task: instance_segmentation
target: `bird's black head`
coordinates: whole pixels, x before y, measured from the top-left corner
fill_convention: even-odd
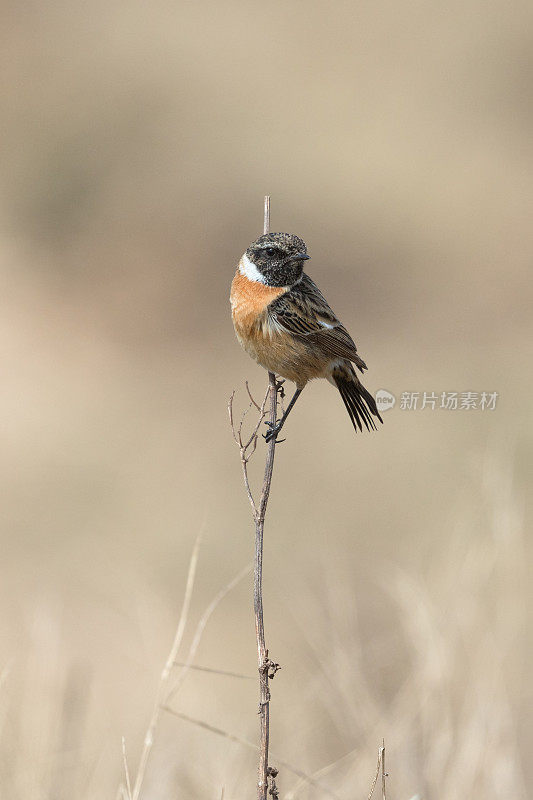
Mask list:
[[[241,261],[241,268],[249,279],[262,282],[270,286],[292,286],[302,277],[304,261],[308,259],[305,242],[296,235],[285,233],[268,233],[258,238],[246,251]]]

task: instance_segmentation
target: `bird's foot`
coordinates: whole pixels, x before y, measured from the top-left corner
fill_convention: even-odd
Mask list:
[[[279,394],[282,399],[286,398],[285,397],[285,391],[283,385],[285,383],[285,379],[281,379],[277,381],[276,382],[276,390]]]
[[[265,421],[265,424],[270,428],[265,435],[263,433],[263,437],[268,444],[272,439],[275,439],[277,445],[282,442],[286,439],[281,440],[277,440],[276,437],[281,429],[281,425],[278,423],[275,424],[270,421]]]

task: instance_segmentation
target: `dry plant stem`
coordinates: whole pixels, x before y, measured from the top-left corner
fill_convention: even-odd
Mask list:
[[[254,589],[254,608],[260,689],[259,715],[260,719],[260,737],[257,794],[258,800],[267,800],[269,771],[268,759],[269,745],[269,706],[270,700],[269,679],[273,677],[279,666],[269,659],[265,641],[263,613],[262,580],[264,525],[272,478],[276,441],[275,437],[268,443],[264,475],[259,502],[255,502],[250,485],[248,473],[248,463],[256,449],[260,426],[265,419],[268,399],[269,421],[272,428],[276,425],[278,384],[274,373],[269,372],[269,385],[263,402],[260,406],[252,397],[247,383],[246,388],[251,402],[250,407],[254,406],[258,411],[258,419],[250,437],[245,442],[242,432],[244,415],[237,429],[233,415],[233,392],[228,404],[229,416],[234,438],[239,448],[245,486],[249,501],[251,505],[255,526]],[[264,196],[264,234],[268,233],[270,228],[270,196]],[[277,792],[274,782],[270,790]],[[275,777],[274,770],[270,771],[273,780]]]
[[[169,707],[163,705],[162,710],[166,711],[170,714],[182,720],[190,723],[210,732],[255,751],[259,751],[258,745],[244,738],[231,733]],[[319,790],[325,795],[330,797],[334,800],[340,800],[339,796],[327,787],[322,784],[313,776],[307,774],[300,769],[281,759],[276,756],[276,760],[279,765],[296,776],[298,776],[304,785],[309,785],[313,786]]]
[[[382,800],[386,800],[386,780],[387,774],[385,771],[385,743],[383,738],[382,745],[379,749],[376,772],[367,800],[371,800],[375,788],[381,771]]]
[[[179,661],[175,661],[173,666],[182,667],[188,666],[186,667],[190,670],[204,672],[229,677],[247,680],[255,680],[254,676],[237,673],[230,671],[212,668],[199,665],[187,664],[187,662]]]
[[[172,646],[161,674],[154,706],[145,738],[134,786],[130,795],[129,790],[127,800],[139,800],[150,754],[153,745],[155,733],[161,712],[165,710],[170,710],[168,704],[180,688],[186,675],[191,667],[204,631],[211,616],[224,598],[250,571],[251,564],[244,568],[225,586],[218,593],[208,606],[197,625],[186,660],[180,670],[172,687],[168,687],[173,668],[176,663],[187,621],[196,571],[201,536],[198,536],[190,561],[185,594],[182,611]],[[123,796],[127,790],[123,787]]]
[[[264,523],[271,485],[275,451],[276,436],[268,443],[264,477],[259,506],[255,514],[255,526],[256,532],[255,543],[254,584],[254,606],[260,688],[260,743],[257,792],[258,800],[266,800],[268,788],[269,721],[270,692],[269,687],[269,665],[268,652],[265,642],[262,591],[262,575]],[[270,422],[272,427],[276,425],[277,399],[277,387],[275,374],[269,372]],[[270,231],[270,196],[264,196],[264,235]]]
[[[131,800],[132,796],[131,789],[131,784],[129,771],[127,759],[125,738],[122,736],[122,750],[124,770],[126,783],[126,788],[127,796],[128,800]]]
[[[242,427],[246,411],[237,427],[234,418],[233,409],[234,391],[231,396],[228,405],[229,418],[235,441],[239,448],[245,487],[252,510],[255,526],[254,593],[254,609],[260,685],[260,703],[259,707],[260,725],[260,735],[257,800],[266,800],[268,789],[269,713],[270,692],[269,687],[269,679],[273,677],[279,666],[269,659],[265,642],[262,594],[262,571],[264,524],[271,486],[276,442],[275,438],[268,443],[264,475],[259,502],[256,502],[251,489],[248,472],[248,463],[255,451],[260,427],[267,414],[266,410],[269,399],[269,421],[274,425],[276,421],[278,385],[274,374],[269,372],[269,385],[261,406],[254,400],[246,383],[246,389],[252,406],[258,410],[258,418],[252,433],[247,439],[243,437]]]
[[[371,800],[379,777],[381,767],[382,759],[382,749],[380,746],[378,753],[378,755],[376,771],[369,794],[367,800]]]
[[[166,685],[172,669],[173,664],[177,657],[183,636],[187,620],[196,571],[201,535],[199,535],[196,540],[189,566],[185,593],[182,610],[173,643],[162,671],[152,714],[146,734],[134,786],[133,791],[128,793],[131,800],[138,800],[141,790],[151,750],[153,745],[154,737],[161,710],[161,706],[166,694]]]
[[[267,452],[261,497],[255,523],[254,601],[255,623],[255,629],[257,640],[257,660],[259,671],[259,710],[261,734],[258,771],[257,794],[258,800],[266,800],[268,785],[268,756],[270,712],[270,691],[268,687],[269,671],[270,664],[265,643],[265,629],[263,619],[263,539],[266,513],[272,480],[272,472],[274,468],[274,455],[276,451],[276,437],[269,442]],[[277,397],[278,393],[275,374],[269,371],[268,376],[270,400],[270,421],[273,428],[276,423]]]
[[[264,196],[264,220],[263,233],[265,234],[269,233],[270,227],[270,196]]]
[[[382,787],[382,800],[386,800],[386,779],[387,775],[385,767],[385,743],[384,738],[382,742],[381,755],[381,765]]]
[[[207,607],[197,625],[184,666],[180,669],[175,682],[165,699],[165,704],[169,704],[175,696],[182,684],[190,668],[194,659],[204,631],[212,615],[226,595],[250,572],[251,565],[247,565],[228,583],[220,590]]]
[[[269,686],[269,677],[273,675],[265,641],[262,592],[262,576],[264,523],[271,486],[276,443],[275,438],[270,441],[268,445],[264,476],[259,505],[255,518],[256,537],[255,542],[254,586],[254,606],[260,687],[260,752],[258,770],[258,800],[266,800],[268,787],[269,714],[270,695]],[[277,399],[277,387],[275,374],[269,372],[270,420],[273,428],[276,423]]]
[[[318,781],[318,779],[327,775],[331,772],[340,764],[348,759],[351,759],[358,751],[358,747],[346,753],[339,758],[315,771],[309,776],[310,780]],[[293,800],[297,795],[305,786],[308,781],[300,779],[293,788],[288,791],[284,796],[284,800]],[[374,786],[379,775],[379,768],[380,762],[378,757],[377,773],[374,780]]]

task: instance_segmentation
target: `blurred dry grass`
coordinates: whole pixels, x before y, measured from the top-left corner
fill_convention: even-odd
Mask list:
[[[265,599],[269,647],[284,668],[274,682],[273,749],[309,773],[342,759],[322,780],[343,797],[368,791],[381,735],[387,739],[391,798],[524,798],[531,790],[531,650],[523,613],[532,596],[524,571],[531,554],[516,515],[529,519],[528,479],[531,474],[531,261],[532,257],[531,4],[522,2],[424,4],[372,3],[140,3],[4,3],[1,14],[0,325],[4,368],[1,395],[2,546],[0,605],[2,654],[0,795],[11,798],[112,798],[121,779],[121,735],[126,737],[131,765],[137,762],[160,671],[174,631],[193,539],[205,529],[191,624],[213,596],[251,557],[252,529],[226,416],[227,395],[248,376],[259,390],[265,379],[234,342],[227,301],[234,263],[261,226],[262,195],[273,194],[273,227],[301,234],[313,258],[308,269],[355,337],[370,368],[368,386],[393,391],[496,390],[501,396],[496,412],[389,412],[378,435],[353,438],[341,401],[327,385],[312,386],[301,400],[276,467],[266,554]],[[145,798],[195,797],[240,797],[253,783],[255,758],[235,745],[170,717],[162,721],[147,780]],[[184,712],[242,736],[255,736],[256,686],[194,673],[178,695]],[[221,606],[202,643],[197,662],[250,673],[255,662],[249,586],[241,585]],[[279,776],[283,795],[292,787],[288,775]]]

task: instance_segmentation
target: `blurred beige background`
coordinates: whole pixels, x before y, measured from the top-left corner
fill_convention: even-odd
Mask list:
[[[0,590],[0,796],[8,798],[114,798],[122,776],[121,736],[125,736],[131,772],[135,773],[160,674],[179,615],[190,554],[199,531],[203,538],[185,646],[210,599],[252,558],[252,525],[225,408],[232,388],[245,408],[244,379],[260,394],[266,377],[237,346],[229,316],[229,286],[238,257],[261,231],[263,194],[272,194],[272,228],[300,234],[313,257],[307,269],[351,332],[370,368],[366,382],[371,391],[497,391],[495,411],[390,410],[378,434],[355,436],[339,396],[325,382],[308,387],[288,424],[286,442],[278,450],[265,553],[266,634],[272,656],[284,666],[273,685],[272,751],[310,775],[331,764],[319,779],[336,797],[367,797],[382,736],[388,744],[389,795],[397,800],[469,797],[524,799],[531,790],[531,664],[526,622],[528,549],[524,538],[533,455],[531,430],[532,70],[533,11],[527,2],[244,3],[7,2],[2,9],[0,251],[2,546]],[[255,754],[235,743],[164,714],[144,781],[143,799],[253,796]],[[256,682],[194,672],[174,699],[175,708],[241,737],[256,739]],[[256,655],[248,578],[219,605],[205,633],[195,663],[254,675]],[[282,797],[323,798],[320,788],[303,786],[284,769],[278,778]]]

